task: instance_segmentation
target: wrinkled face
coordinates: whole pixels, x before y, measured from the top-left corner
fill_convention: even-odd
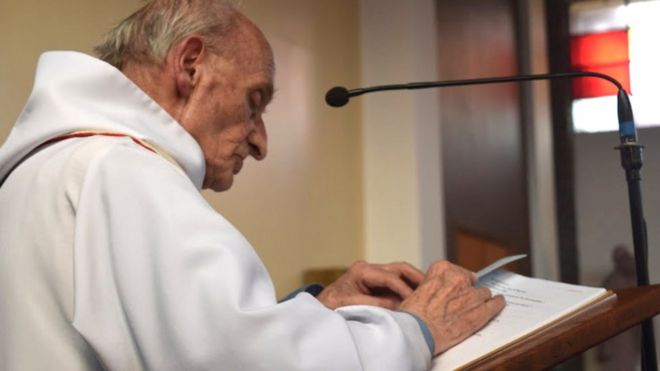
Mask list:
[[[246,45],[253,45],[249,48],[241,47],[240,57],[232,60],[213,54],[209,56],[204,72],[191,98],[191,109],[184,126],[201,146],[206,162],[206,172],[202,188],[210,188],[216,191],[224,191],[231,187],[234,177],[241,169],[248,155],[260,161],[267,155],[267,137],[262,115],[273,94],[273,57],[269,46],[259,33],[253,40],[245,40]]]

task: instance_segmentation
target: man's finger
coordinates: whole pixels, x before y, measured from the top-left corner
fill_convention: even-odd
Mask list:
[[[465,275],[468,279],[471,285],[473,285],[477,282],[477,278],[476,273],[473,272],[467,269],[457,265],[454,265],[461,274]]]
[[[393,273],[395,273],[407,281],[407,283],[412,284],[413,289],[417,287],[424,279],[424,273],[412,265],[408,263],[403,262],[401,263],[396,263],[384,264],[382,268]]]
[[[395,293],[405,300],[414,290],[406,284],[398,275],[384,270],[370,270],[364,273],[364,283],[370,288],[386,288]]]
[[[471,271],[459,266],[443,260],[434,262],[429,268],[426,275],[427,277],[438,276],[443,276],[451,272],[463,274],[468,280],[472,285],[477,282],[477,278],[475,273]]]
[[[461,289],[461,291],[466,288],[472,287],[472,280],[470,275],[465,270],[459,269],[451,269],[446,271],[440,276],[445,285],[451,286],[455,286]]]
[[[488,300],[483,304],[465,312],[461,315],[460,321],[464,321],[468,326],[470,330],[468,336],[481,328],[503,309],[505,305],[505,300],[502,295],[498,295]]]

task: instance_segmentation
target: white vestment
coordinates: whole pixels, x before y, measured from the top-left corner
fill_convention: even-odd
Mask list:
[[[370,306],[350,306],[331,311],[306,292],[278,305],[269,275],[248,241],[199,195],[206,166],[199,145],[176,121],[117,69],[89,56],[72,52],[44,53],[38,64],[34,91],[0,153],[0,251],[0,370],[87,370],[91,369],[132,370],[327,370],[338,371],[361,370],[386,371],[427,370],[430,366],[430,351],[413,316]],[[159,149],[159,156],[127,138],[98,136],[68,139],[41,146],[50,139],[81,130],[119,132],[139,138]]]

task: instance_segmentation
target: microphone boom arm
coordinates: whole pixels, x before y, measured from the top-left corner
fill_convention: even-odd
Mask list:
[[[564,78],[569,79],[579,77],[592,77],[601,78],[609,81],[616,86],[619,90],[623,90],[622,85],[615,79],[608,75],[595,72],[574,72],[543,74],[537,74],[508,76],[488,78],[482,78],[442,81],[430,82],[419,82],[400,84],[383,85],[363,88],[352,89],[347,91],[349,97],[358,96],[367,93],[379,91],[402,90],[413,90],[440,87],[461,86],[513,82],[517,82],[541,80],[546,80],[558,78]]]

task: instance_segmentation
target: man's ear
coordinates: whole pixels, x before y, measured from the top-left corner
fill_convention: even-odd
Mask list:
[[[192,35],[185,38],[176,45],[171,52],[172,66],[175,79],[178,96],[185,98],[189,97],[199,78],[199,71],[198,67],[205,52],[205,45],[203,39],[197,35]]]

